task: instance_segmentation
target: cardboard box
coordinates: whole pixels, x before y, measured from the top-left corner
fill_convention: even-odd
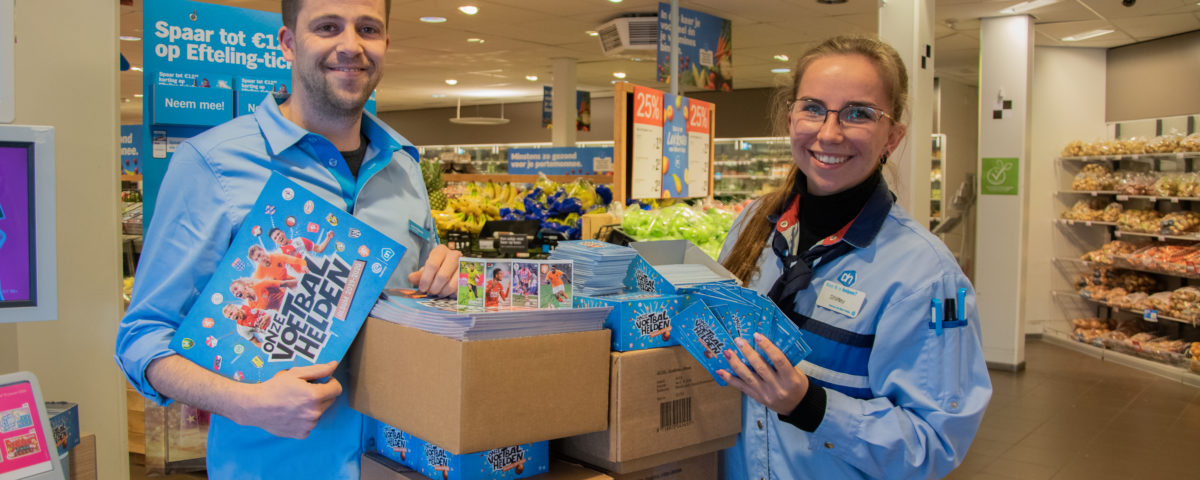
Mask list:
[[[64,454],[79,444],[80,438],[78,412],[78,405],[71,402],[45,402],[47,414],[50,418],[50,423],[59,456]]]
[[[612,353],[609,411],[609,427],[606,431],[576,436],[552,442],[552,447],[567,456],[612,472],[625,473],[637,471],[727,448],[733,445],[741,428],[742,394],[732,387],[719,387],[705,369],[682,347],[664,348]]]
[[[607,427],[610,330],[605,330],[482,341],[464,342],[369,317],[350,351],[348,390],[352,407],[369,416],[402,429],[457,454],[480,451],[603,430]]]
[[[593,297],[576,296],[574,302],[575,308],[612,307],[603,327],[612,330],[612,350],[620,352],[679,345],[679,341],[671,335],[671,317],[683,309],[683,296],[640,292],[628,292],[618,294]]]
[[[613,214],[607,213],[589,213],[580,217],[581,221],[581,239],[596,239],[598,231],[603,227],[607,225],[619,225],[620,223]]]
[[[700,264],[706,266],[715,273],[728,279],[736,281],[736,277],[730,272],[688,240],[664,240],[647,242],[634,242],[629,245],[638,251],[638,256],[631,262],[624,281],[625,290],[669,294],[678,293],[678,287],[667,281],[654,267],[660,265],[687,264]]]
[[[526,478],[549,472],[549,452],[548,441],[499,448],[475,453],[457,454],[449,453],[440,447],[374,419],[367,419],[365,450],[372,451],[432,478],[440,477],[446,480],[493,480]]]
[[[616,480],[718,480],[718,452],[712,452],[706,454],[644,470],[623,474],[609,474]]]
[[[367,452],[362,456],[361,465],[361,480],[429,480],[427,477],[398,463],[372,452]],[[531,480],[612,480],[611,476],[573,463],[560,460],[551,460],[549,472],[532,477]]]

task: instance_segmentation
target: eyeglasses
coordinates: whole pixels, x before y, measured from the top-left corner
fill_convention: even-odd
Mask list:
[[[829,109],[819,102],[805,99],[793,99],[787,103],[792,116],[792,120],[797,122],[801,125],[817,130],[824,124],[830,112],[835,113],[839,124],[842,128],[853,127],[866,127],[874,124],[886,117],[894,122],[894,118],[886,112],[873,107],[862,105],[847,105],[840,109]]]

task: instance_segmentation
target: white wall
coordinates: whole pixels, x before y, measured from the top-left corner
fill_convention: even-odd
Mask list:
[[[967,174],[976,174],[978,158],[978,117],[979,99],[978,88],[955,80],[943,77],[939,79],[939,88],[940,120],[937,133],[943,133],[947,136],[943,166],[943,209],[945,214],[959,186],[965,181]],[[944,235],[943,239],[952,252],[964,259],[964,272],[973,279],[975,251],[973,222],[978,220],[976,216],[971,216],[951,232]],[[963,238],[969,233],[969,237],[965,243]]]
[[[118,37],[119,7],[117,1],[18,0],[15,5],[16,124],[54,125],[56,142],[56,184],[59,319],[0,328],[0,348],[8,352],[15,346],[18,369],[31,371],[38,377],[46,398],[78,402],[81,430],[95,434],[99,479],[129,478],[124,381],[111,357],[121,308],[118,175]],[[0,354],[0,367],[11,367],[7,361]]]
[[[1028,211],[1025,292],[1023,315],[1027,333],[1041,333],[1049,320],[1055,318],[1057,309],[1051,291],[1062,278],[1052,263],[1056,250],[1059,256],[1076,256],[1081,245],[1072,250],[1072,243],[1090,243],[1069,241],[1064,237],[1095,234],[1071,230],[1082,227],[1056,227],[1052,222],[1063,210],[1063,203],[1054,193],[1065,180],[1067,189],[1070,183],[1056,169],[1056,159],[1069,141],[1077,139],[1086,141],[1105,137],[1106,53],[1104,49],[1049,47],[1035,47],[1031,110],[1030,207]],[[1056,237],[1055,229],[1068,229]]]

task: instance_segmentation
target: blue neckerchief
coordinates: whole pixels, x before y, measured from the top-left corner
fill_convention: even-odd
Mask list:
[[[772,249],[782,263],[782,274],[778,277],[767,295],[783,310],[792,316],[796,294],[810,286],[814,268],[832,261],[856,248],[860,248],[870,244],[880,230],[895,199],[888,188],[885,180],[881,180],[858,215],[838,232],[799,253],[800,246],[791,244],[793,236],[783,234],[789,228],[799,228],[797,225],[779,224],[787,212],[798,212],[802,188],[798,185],[794,186],[786,211],[768,215],[768,221],[776,226],[771,243]],[[807,181],[803,176],[797,176],[796,183]]]

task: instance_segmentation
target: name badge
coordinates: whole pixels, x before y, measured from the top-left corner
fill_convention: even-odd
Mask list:
[[[853,318],[857,316],[865,300],[865,293],[861,291],[853,289],[832,281],[826,280],[818,295],[816,302],[817,306],[824,308],[849,317]]]
[[[415,235],[422,239],[427,243],[435,241],[431,232],[427,229],[417,224],[410,219],[408,224],[410,232]]]

